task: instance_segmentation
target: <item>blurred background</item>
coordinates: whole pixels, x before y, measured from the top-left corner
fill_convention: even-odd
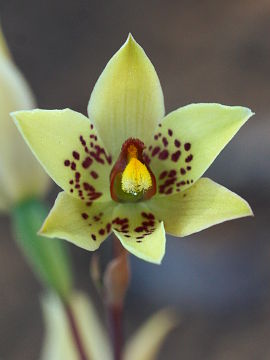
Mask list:
[[[159,359],[203,360],[270,359],[270,208],[270,163],[270,0],[234,0],[220,1],[200,0],[157,1],[31,0],[0,0],[0,15],[3,29],[15,60],[29,82],[37,98],[39,107],[48,109],[69,107],[86,114],[87,103],[94,84],[109,59],[122,44],[130,31],[143,47],[155,66],[163,87],[167,112],[191,102],[218,102],[230,105],[249,106],[257,114],[241,130],[208,171],[207,175],[247,199],[254,210],[255,217],[232,221],[183,239],[168,238],[166,255],[162,266],[151,265],[132,257],[132,281],[127,300],[125,324],[126,334],[131,334],[146,317],[161,307],[171,305],[181,314],[182,322],[165,343]],[[39,303],[41,289],[13,240],[8,217],[0,216],[0,357],[7,360],[34,360],[38,358],[44,332]],[[70,245],[77,277],[77,286],[96,297],[89,278],[89,262],[91,254]],[[51,206],[59,189],[53,186],[47,201]],[[107,241],[100,250],[106,253]]]

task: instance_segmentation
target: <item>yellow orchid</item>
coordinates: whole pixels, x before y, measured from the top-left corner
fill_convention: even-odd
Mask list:
[[[32,154],[19,134],[10,116],[10,112],[20,109],[34,109],[36,106],[31,90],[23,77],[11,59],[9,51],[0,27],[0,124],[1,128],[0,135],[0,210],[7,210],[17,202],[36,195],[42,195],[45,191],[48,185],[49,179]]]
[[[46,335],[41,356],[41,360],[57,360],[61,359],[70,360],[77,360],[79,359],[70,328],[67,316],[63,305],[57,296],[51,294],[43,298],[42,304],[46,330]],[[90,299],[82,293],[74,292],[70,299],[70,304],[81,340],[85,355],[90,360],[113,360],[113,350],[106,332],[96,313],[95,309]],[[163,309],[150,317],[136,332],[128,341],[125,345],[123,351],[123,360],[154,360],[165,338],[172,329],[175,328],[178,322],[174,313],[168,309]]]
[[[253,114],[248,108],[237,106],[230,107],[218,104],[193,104],[182,107],[164,117],[164,106],[163,95],[159,80],[154,68],[144,51],[130,34],[126,42],[108,63],[97,82],[91,95],[88,107],[89,118],[70,109],[58,110],[46,110],[20,111],[12,114],[16,123],[25,140],[48,173],[64,191],[59,194],[54,206],[41,229],[41,233],[48,237],[60,237],[88,250],[94,251],[113,232],[128,251],[145,260],[159,264],[164,256],[166,239],[165,232],[179,237],[191,234],[218,223],[253,214],[248,203],[237,195],[211,180],[201,177],[220,152],[242,126]]]

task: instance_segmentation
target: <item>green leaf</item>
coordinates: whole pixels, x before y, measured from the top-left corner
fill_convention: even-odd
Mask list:
[[[15,233],[16,240],[26,256],[34,271],[41,280],[46,285],[50,287],[59,294],[62,298],[67,299],[70,293],[72,286],[72,277],[70,260],[63,242],[57,239],[49,239],[39,236],[37,233],[48,213],[47,207],[40,201],[36,199],[31,199],[16,205],[11,212],[13,223],[13,229]]]

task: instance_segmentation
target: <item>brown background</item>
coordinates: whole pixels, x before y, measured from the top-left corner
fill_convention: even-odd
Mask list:
[[[168,238],[167,252],[162,267],[157,267],[132,258],[133,278],[127,301],[125,326],[128,335],[153,311],[165,305],[174,305],[182,316],[182,323],[164,345],[160,359],[209,360],[270,359],[270,319],[269,296],[270,283],[269,206],[270,194],[269,145],[270,125],[270,4],[269,0],[185,1],[149,1],[23,0],[0,0],[1,22],[15,60],[29,81],[42,108],[59,108],[70,107],[85,113],[91,89],[107,61],[121,45],[130,31],[144,48],[155,66],[163,86],[167,112],[190,102],[219,102],[232,105],[250,106],[257,113],[219,157],[208,172],[212,178],[248,199],[255,213],[255,217],[223,224],[185,239]],[[39,302],[40,287],[13,241],[8,217],[0,216],[0,358],[8,360],[38,360],[43,331]],[[92,292],[88,275],[89,253],[71,246],[79,287]],[[52,204],[58,190],[55,186],[47,199]]]

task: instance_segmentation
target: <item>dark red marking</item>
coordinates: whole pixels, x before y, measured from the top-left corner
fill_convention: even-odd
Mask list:
[[[87,169],[92,163],[93,161],[90,157],[86,157],[83,162],[82,164],[83,168]]]
[[[85,218],[85,220],[89,218],[87,217],[89,217],[87,213],[82,213],[81,215],[84,220]]]
[[[91,171],[90,173],[93,178],[96,179],[98,178],[98,174],[94,171]]]
[[[65,160],[64,163],[65,166],[70,166],[70,161],[69,160]]]
[[[71,164],[71,168],[72,170],[76,170],[76,166],[75,162],[72,162]]]
[[[175,171],[174,169],[170,171],[168,175],[168,177],[173,177],[177,174],[176,169]]]
[[[159,155],[159,159],[162,160],[166,160],[168,158],[169,154],[167,150],[163,150]]]
[[[180,148],[179,147],[181,146],[181,142],[177,139],[175,139],[174,143],[176,147]]]
[[[173,131],[170,129],[168,129],[168,135],[171,136],[173,135]]]
[[[191,153],[190,155],[186,157],[185,162],[187,162],[187,163],[192,161],[193,157],[193,156]]]
[[[160,146],[159,148],[158,146],[154,148],[152,152],[152,157],[156,156],[155,155],[159,153],[160,150]]]
[[[177,162],[181,154],[181,152],[182,151],[178,150],[176,152],[171,155],[171,160],[175,162]]]
[[[84,136],[80,135],[80,141],[83,146],[86,146],[86,142],[83,137]]]
[[[166,148],[168,146],[168,142],[167,138],[163,137],[162,140],[163,143]]]
[[[77,151],[73,151],[72,156],[73,154],[74,159],[79,160],[80,159],[80,155]]]
[[[104,235],[105,234],[105,230],[104,229],[100,229],[99,232],[100,235]]]
[[[181,168],[180,171],[181,175],[185,175],[186,174],[186,170],[183,168]]]
[[[191,170],[191,166],[187,166],[187,171],[190,171]]]
[[[185,150],[188,151],[190,150],[191,146],[191,144],[189,143],[185,143],[184,146]]]
[[[91,234],[92,239],[95,241],[96,241],[96,235],[95,234]]]
[[[166,170],[162,172],[159,177],[160,180],[164,179],[167,175],[167,171]]]

